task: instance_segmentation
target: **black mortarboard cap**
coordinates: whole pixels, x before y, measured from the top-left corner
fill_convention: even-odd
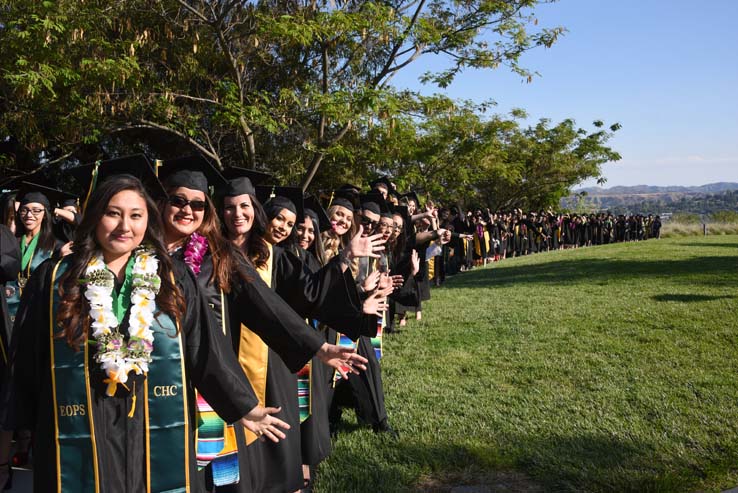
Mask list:
[[[408,199],[412,199],[415,201],[417,209],[420,209],[421,205],[420,200],[418,196],[413,190],[402,195],[401,194],[401,198]]]
[[[321,196],[321,198],[326,197],[326,210],[333,205],[339,205],[353,212],[360,207],[359,196],[360,194],[357,188],[352,185],[346,184],[334,191],[324,192]]]
[[[384,185],[387,189],[388,193],[389,192],[395,189],[391,182],[387,176],[382,176],[370,182],[370,186],[373,190],[374,189],[379,185]]]
[[[330,230],[331,228],[330,220],[325,210],[321,205],[319,200],[313,195],[308,195],[304,200],[305,214],[313,216],[316,220],[319,226],[319,230],[322,231]]]
[[[74,167],[67,170],[82,187],[85,191],[84,205],[97,185],[110,177],[118,175],[130,175],[139,179],[143,184],[149,194],[155,199],[165,198],[167,194],[157,177],[154,169],[147,158],[142,154],[133,155]]]
[[[394,214],[398,214],[402,216],[405,222],[407,222],[411,220],[407,206],[401,205],[396,205],[398,206],[393,206],[391,207]]]
[[[296,214],[297,221],[301,223],[304,216],[303,193],[301,188],[295,187],[273,186],[256,186],[256,196],[263,205],[266,214],[268,218],[273,218],[279,210],[285,208]]]
[[[372,208],[368,209],[378,214],[389,213],[390,209],[388,203],[384,199],[380,192],[374,190],[366,194],[360,195],[360,200],[363,208],[365,203],[372,203],[377,205],[379,210],[377,213]]]
[[[159,177],[161,181],[168,189],[182,187],[200,191],[206,194],[209,194],[209,185],[218,188],[222,188],[227,184],[226,180],[223,176],[210,162],[200,155],[191,155],[172,159],[164,160],[161,166],[158,170]]]
[[[248,178],[252,185],[260,185],[273,178],[273,177],[270,173],[263,171],[255,170],[239,167],[231,166],[223,170],[222,175],[228,180],[232,180],[243,177]]]
[[[53,210],[58,203],[68,199],[74,199],[74,196],[66,192],[60,190],[35,183],[27,182],[20,182],[18,185],[18,191],[16,194],[16,200],[22,205],[33,202],[41,203],[48,210]]]

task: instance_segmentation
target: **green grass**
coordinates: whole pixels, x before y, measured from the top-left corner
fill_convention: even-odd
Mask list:
[[[397,442],[349,423],[336,441],[333,455],[320,467],[316,492],[450,491],[452,486],[483,483],[496,491],[717,491],[738,485],[738,309],[738,236],[680,238],[570,250],[508,260],[451,278],[424,308],[422,322],[412,321],[402,333],[386,337],[383,376],[390,421],[402,435]]]

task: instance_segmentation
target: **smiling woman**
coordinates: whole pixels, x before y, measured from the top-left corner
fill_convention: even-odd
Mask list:
[[[90,196],[83,219],[76,232],[74,253],[60,261],[50,260],[41,265],[28,284],[17,316],[18,340],[14,345],[15,373],[15,425],[35,430],[34,491],[124,491],[203,490],[196,474],[194,447],[195,423],[190,420],[190,410],[194,408],[194,388],[208,382],[201,390],[215,410],[231,423],[245,417],[257,404],[231,350],[220,352],[193,276],[182,263],[170,258],[165,248],[159,210],[137,177],[116,175],[101,179]],[[153,171],[145,160],[140,164],[153,176]]]

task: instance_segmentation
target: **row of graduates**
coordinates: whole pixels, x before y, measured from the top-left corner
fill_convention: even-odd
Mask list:
[[[6,295],[2,298],[1,421],[6,469],[11,430],[33,430],[34,491],[297,491],[309,485],[309,471],[331,453],[329,414],[336,419],[345,405],[355,407],[359,419],[379,431],[394,433],[387,420],[379,363],[382,331],[388,322],[390,305],[419,306],[423,244],[448,239],[442,230],[415,233],[409,207],[393,207],[379,194],[363,196],[346,187],[330,198],[327,213],[315,198],[305,207],[302,194],[285,187],[255,187],[264,175],[233,167],[221,173],[199,156],[165,161],[157,172],[142,155],[71,168],[86,192],[84,212],[67,223],[77,225],[69,240],[42,241],[65,194],[25,180],[17,190],[15,232],[2,225],[1,273]]]
[[[452,262],[452,271],[470,268],[483,262],[485,258],[499,259],[555,250],[630,241],[639,241],[660,237],[662,224],[659,215],[614,215],[610,213],[603,213],[584,215],[564,213],[556,213],[552,211],[526,212],[518,209],[508,212],[492,212],[480,209],[467,211],[465,215],[459,214],[457,208],[441,209],[442,225],[458,233],[468,240],[452,242],[449,246],[457,260]]]

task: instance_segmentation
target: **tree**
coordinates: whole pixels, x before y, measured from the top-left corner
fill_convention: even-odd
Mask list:
[[[56,1],[0,0],[0,135],[14,135],[33,157],[56,161],[85,158],[140,147],[160,154],[181,153],[182,141],[219,164],[265,165],[286,179],[302,178],[303,188],[309,184],[325,157],[348,157],[357,149],[340,144],[355,128],[366,129],[370,120],[391,118],[397,95],[389,84],[396,73],[427,54],[445,54],[451,64],[439,73],[425,73],[424,80],[444,87],[467,67],[495,69],[503,64],[524,77],[533,76],[518,64],[521,53],[537,46],[551,46],[564,29],[538,29],[532,11],[538,0],[448,2],[443,0],[338,1],[296,0],[244,2],[229,0],[128,0],[119,2],[62,0]],[[355,142],[368,135],[355,134]]]

